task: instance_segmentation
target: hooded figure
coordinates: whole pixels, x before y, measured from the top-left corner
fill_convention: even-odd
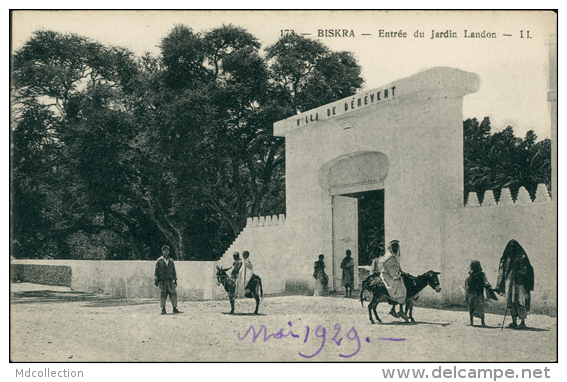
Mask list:
[[[525,320],[530,309],[530,292],[534,290],[534,272],[526,253],[520,244],[514,240],[510,240],[505,249],[500,261],[498,279],[495,291],[501,295],[506,295],[507,307],[511,312],[513,322],[508,327],[513,328],[518,327],[516,320],[520,317],[521,321],[520,328],[526,327]]]
[[[398,239],[394,240],[389,243],[386,254],[378,260],[378,265],[380,276],[388,291],[390,298],[394,301],[400,304],[404,304],[406,297],[406,289],[402,277],[402,273],[400,263],[401,251]]]

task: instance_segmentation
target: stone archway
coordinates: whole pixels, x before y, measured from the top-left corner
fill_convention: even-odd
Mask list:
[[[338,157],[324,164],[319,171],[319,183],[332,199],[331,207],[332,211],[332,278],[331,289],[335,291],[341,290],[342,271],[340,265],[347,249],[351,251],[355,264],[355,273],[354,288],[358,288],[358,252],[359,246],[358,217],[358,199],[352,195],[370,191],[384,189],[384,183],[389,171],[389,160],[386,154],[373,151],[364,151],[346,154]]]
[[[382,152],[372,151],[360,151],[342,155],[324,164],[319,171],[319,183],[323,189],[328,191],[330,195],[336,195],[356,193],[384,188],[384,181],[388,175],[390,164],[388,156]]]

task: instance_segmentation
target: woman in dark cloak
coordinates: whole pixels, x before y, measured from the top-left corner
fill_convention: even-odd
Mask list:
[[[495,291],[501,295],[506,295],[507,307],[511,310],[512,322],[507,326],[511,328],[526,328],[525,320],[530,310],[530,301],[531,297],[530,293],[534,290],[534,272],[526,253],[520,244],[515,240],[510,240],[507,245],[500,261],[498,279]],[[518,327],[517,318],[520,318],[521,322]]]

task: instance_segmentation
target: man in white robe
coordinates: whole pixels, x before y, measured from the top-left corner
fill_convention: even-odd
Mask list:
[[[405,314],[403,312],[403,304],[405,303],[406,295],[406,288],[403,281],[400,263],[401,252],[400,248],[399,241],[393,239],[388,246],[386,254],[378,260],[378,267],[380,272],[380,276],[389,294],[390,299],[394,302],[400,304],[399,314],[395,312],[395,304],[393,304],[390,313],[392,316],[407,319]]]
[[[245,251],[241,254],[243,255],[242,266],[241,266],[236,284],[236,293],[238,298],[244,298],[246,293],[246,287],[248,284],[254,273],[253,270],[253,266],[249,258],[249,251]]]

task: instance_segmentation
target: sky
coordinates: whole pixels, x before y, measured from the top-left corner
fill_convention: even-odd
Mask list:
[[[479,92],[465,97],[463,107],[463,117],[481,119],[490,116],[493,132],[500,131],[509,125],[513,126],[516,135],[523,137],[528,130],[533,129],[540,139],[551,138],[550,116],[547,98],[549,75],[549,35],[556,33],[556,17],[552,12],[530,11],[15,11],[12,16],[12,49],[17,50],[38,30],[51,30],[82,35],[105,44],[128,48],[138,55],[148,52],[158,56],[160,40],[166,36],[176,24],[183,24],[197,31],[205,31],[226,24],[241,26],[257,37],[264,47],[275,42],[287,30],[319,40],[333,50],[347,50],[353,52],[361,67],[366,89],[372,89],[432,67],[446,66],[476,73],[482,78]],[[407,37],[380,37],[380,30],[387,32],[405,32]],[[470,38],[471,32],[487,32],[496,38]],[[329,30],[338,30],[350,37],[330,37]],[[432,31],[456,37],[444,37],[432,38]],[[423,38],[415,37],[417,32],[423,32]]]

